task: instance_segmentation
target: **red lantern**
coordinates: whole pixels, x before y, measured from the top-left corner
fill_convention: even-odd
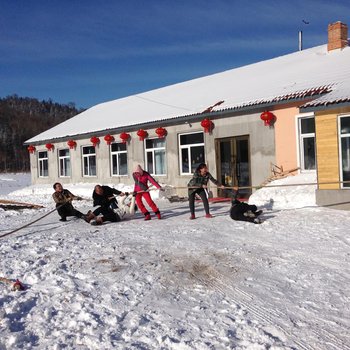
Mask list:
[[[166,136],[167,132],[165,128],[161,127],[160,127],[155,130],[155,131],[158,136],[158,138],[164,138]]]
[[[45,146],[49,151],[52,150],[53,152],[54,146],[52,143],[47,143]]]
[[[130,136],[131,135],[125,132],[122,132],[120,135],[120,139],[123,141],[121,142],[125,144],[128,140]]]
[[[209,133],[211,130],[213,126],[213,122],[209,119],[204,119],[201,121],[201,125],[204,129],[204,132],[207,133]]]
[[[115,139],[114,138],[114,137],[109,134],[107,134],[104,138],[104,139],[109,146]]]
[[[76,142],[73,140],[69,140],[67,143],[67,145],[71,148],[69,149],[74,149],[76,146]]]
[[[100,143],[100,139],[98,137],[94,136],[90,138],[90,141],[93,145],[95,147]]]
[[[267,126],[271,126],[275,118],[274,114],[268,111],[264,111],[261,115],[260,118],[264,121],[264,125]]]
[[[36,147],[32,145],[29,145],[27,148],[27,149],[31,155],[33,153],[36,151]]]
[[[148,136],[148,135],[147,131],[143,130],[144,129],[139,129],[137,132],[137,136],[139,136],[139,140],[142,141]]]

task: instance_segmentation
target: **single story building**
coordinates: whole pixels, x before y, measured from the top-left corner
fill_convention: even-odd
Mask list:
[[[350,51],[347,25],[339,22],[328,25],[328,43],[323,45],[253,64],[97,105],[58,125],[26,141],[30,155],[32,178],[32,184],[61,182],[65,184],[78,182],[124,184],[133,184],[132,173],[136,165],[140,164],[153,175],[159,182],[173,186],[179,195],[186,195],[186,185],[199,163],[206,162],[211,173],[227,187],[236,185],[247,188],[242,192],[249,197],[252,187],[262,184],[271,175],[271,163],[286,170],[308,171],[317,172],[319,182],[317,200],[322,205],[350,202],[350,183],[342,182],[350,180]],[[218,192],[213,188],[214,196]]]

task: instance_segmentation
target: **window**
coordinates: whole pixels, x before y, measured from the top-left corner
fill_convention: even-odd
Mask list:
[[[315,170],[316,166],[315,138],[315,121],[314,117],[308,117],[304,118],[300,118],[299,121],[300,148],[300,154],[301,170]]]
[[[350,116],[339,117],[339,124],[338,122],[339,127],[340,143],[339,148],[340,146],[340,157],[341,181],[350,181]],[[346,183],[342,184],[342,188],[350,188],[350,183]]]
[[[111,170],[112,176],[118,176],[127,175],[128,171],[127,166],[127,155],[126,144],[122,143],[112,143],[111,146],[111,165],[112,169]]]
[[[70,153],[69,149],[61,149],[63,150],[59,150],[58,154],[59,160],[59,177],[70,177],[71,175],[71,168],[70,157]]]
[[[145,142],[145,147],[146,161],[147,171],[152,175],[166,175],[165,144],[165,140],[157,138],[158,139],[147,139]]]
[[[191,174],[195,171],[199,164],[205,162],[204,147],[204,135],[202,131],[197,133],[187,134],[183,134],[179,135],[180,160],[180,171],[181,175],[186,175]]]
[[[95,147],[93,146],[85,146],[82,148],[83,152],[83,176],[96,176],[96,156]]]
[[[39,177],[48,177],[48,152],[46,151],[39,151],[38,154],[38,165]]]

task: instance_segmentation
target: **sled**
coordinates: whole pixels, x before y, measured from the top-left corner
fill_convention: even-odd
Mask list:
[[[0,208],[4,209],[5,210],[10,210],[29,209],[35,209],[44,208],[43,206],[31,203],[18,202],[16,201],[0,199]]]

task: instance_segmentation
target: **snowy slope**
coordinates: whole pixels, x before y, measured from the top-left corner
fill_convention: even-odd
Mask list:
[[[267,203],[277,204],[263,214],[264,222],[260,225],[232,221],[228,215],[229,203],[210,204],[214,219],[205,219],[202,205],[197,205],[197,219],[190,221],[187,203],[170,203],[164,199],[157,199],[164,219],[145,222],[138,213],[132,220],[95,227],[73,218],[62,225],[55,212],[34,224],[14,234],[0,239],[0,277],[19,278],[28,288],[23,292],[14,292],[7,284],[0,284],[0,349],[233,349],[350,349],[350,295],[349,291],[350,279],[350,219],[348,212],[328,209],[310,205],[313,201],[313,191],[304,191],[297,201],[290,200],[284,209],[282,203],[297,196],[301,187],[272,189],[260,196],[259,191],[252,198],[268,207]],[[0,218],[3,223],[0,234],[8,232],[47,213],[54,208],[50,195],[53,190],[47,187],[30,186],[1,197],[46,205],[44,209],[19,212],[0,210]],[[77,184],[68,188],[74,193],[89,198],[93,189],[87,185]],[[91,202],[87,200],[75,203],[83,212],[91,207]],[[312,179],[293,177],[295,183]],[[285,178],[280,184],[293,180]]]

